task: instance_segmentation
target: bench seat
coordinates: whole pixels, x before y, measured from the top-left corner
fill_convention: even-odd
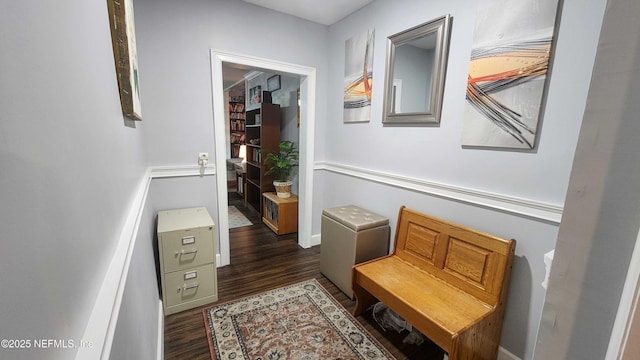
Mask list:
[[[359,269],[357,282],[376,294],[378,299],[390,307],[405,319],[416,319],[412,325],[418,327],[427,327],[432,329],[430,339],[443,348],[447,348],[449,340],[453,335],[461,331],[470,324],[476,322],[491,312],[492,307],[480,301],[476,298],[454,287],[423,271],[416,271],[415,267],[396,256],[391,256],[361,265]],[[413,274],[409,278],[406,274]]]
[[[358,315],[377,301],[382,302],[449,354],[449,359],[496,359],[510,275],[515,248],[515,240],[506,240],[401,207],[400,211],[393,254],[356,265],[352,272],[352,284],[356,300],[354,315]]]

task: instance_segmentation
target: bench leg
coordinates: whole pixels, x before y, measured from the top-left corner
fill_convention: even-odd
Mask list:
[[[355,308],[353,312],[353,316],[358,316],[371,306],[377,302],[377,299],[364,289],[357,284],[353,283],[353,291],[355,296],[356,302]]]

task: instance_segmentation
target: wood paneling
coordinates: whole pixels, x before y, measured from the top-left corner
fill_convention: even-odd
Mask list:
[[[234,205],[250,219],[254,225],[230,230],[231,265],[218,269],[219,304],[239,298],[312,278],[316,279],[351,313],[356,304],[320,273],[319,267],[320,257],[320,247],[316,246],[309,249],[304,249],[297,245],[297,234],[293,234],[277,236],[263,224],[258,213],[251,208],[247,208],[236,194],[230,193],[230,205]],[[165,317],[165,360],[181,359],[201,360],[210,359],[209,350],[202,313],[202,309],[212,305],[208,305]],[[356,318],[373,336],[398,359],[442,359],[444,353],[427,339],[421,346],[402,344],[407,332],[400,334],[390,331],[383,332],[371,316],[370,311]]]

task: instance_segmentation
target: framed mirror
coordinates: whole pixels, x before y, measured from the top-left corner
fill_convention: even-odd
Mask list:
[[[441,112],[451,25],[451,18],[449,14],[393,35],[388,38],[384,102],[384,109],[383,124],[439,124]]]

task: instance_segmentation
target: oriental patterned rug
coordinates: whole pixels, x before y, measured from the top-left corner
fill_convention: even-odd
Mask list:
[[[390,359],[394,358],[314,279],[212,307],[203,309],[206,330],[212,359],[261,359]]]

